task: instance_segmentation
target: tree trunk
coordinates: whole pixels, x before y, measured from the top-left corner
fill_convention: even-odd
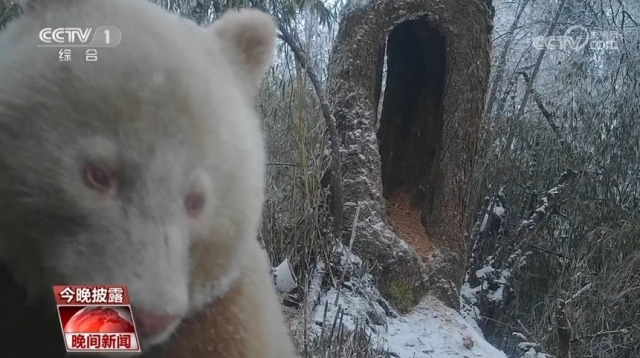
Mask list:
[[[489,75],[491,22],[486,1],[476,0],[364,0],[353,1],[346,6],[331,58],[328,90],[341,141],[341,155],[344,203],[343,239],[348,238],[356,208],[360,203],[360,219],[356,225],[354,248],[369,264],[378,280],[378,288],[398,308],[409,308],[427,293],[434,294],[454,309],[459,303],[457,290],[462,278],[466,253],[465,241],[473,164],[481,117],[483,113]],[[388,72],[379,131],[376,131],[377,111],[380,96],[381,46],[386,42]]]

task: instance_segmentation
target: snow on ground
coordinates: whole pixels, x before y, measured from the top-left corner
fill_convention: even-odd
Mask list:
[[[480,331],[473,322],[468,322],[461,314],[446,306],[434,297],[427,296],[408,314],[403,316],[395,313],[379,294],[372,284],[372,277],[366,273],[359,277],[355,273],[339,292],[334,287],[322,294],[312,316],[314,333],[319,335],[323,324],[330,329],[341,306],[344,313],[342,320],[347,330],[354,330],[358,321],[372,337],[372,342],[378,343],[401,358],[506,358],[505,354],[495,348],[485,341]],[[352,272],[353,268],[359,266],[361,262],[357,257],[344,251],[340,260],[341,266]]]
[[[469,325],[471,325],[476,331],[480,333],[482,332],[477,323],[477,321],[480,316],[480,310],[476,307],[477,301],[477,293],[481,290],[481,286],[476,287],[472,288],[468,282],[464,282],[460,290],[460,312],[463,317]]]
[[[459,314],[454,310],[447,307],[435,298],[428,296],[411,312],[407,315],[394,318],[387,318],[386,326],[368,326],[369,333],[374,335],[374,342],[380,342],[388,350],[395,353],[401,358],[438,357],[444,358],[451,357],[461,358],[465,357],[506,358],[504,354],[486,342],[480,333]],[[343,321],[347,329],[355,329],[356,319],[367,317],[367,313],[370,309],[370,305],[366,298],[344,289],[340,294],[339,303],[345,311]],[[325,301],[329,302],[325,323],[332,324],[339,307],[334,306],[337,290],[331,289],[321,299],[320,303],[314,312],[315,329],[319,331],[320,327],[317,323],[322,322],[324,314]],[[473,346],[469,348],[464,347],[466,342],[468,347],[472,341]]]

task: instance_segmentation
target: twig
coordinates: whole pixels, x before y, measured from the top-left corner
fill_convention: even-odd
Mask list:
[[[524,71],[520,71],[516,73],[522,75],[524,79],[527,86],[531,88],[531,93],[533,96],[535,102],[544,117],[561,144],[566,151],[571,151],[570,145],[563,137],[559,128],[554,120],[555,115],[548,110],[544,105],[538,93],[534,89],[533,85],[529,86],[530,82],[529,75]]]
[[[515,32],[518,28],[520,19],[526,7],[530,0],[525,0],[519,9],[510,28],[505,34],[508,36],[502,49],[496,69],[494,78],[492,82],[490,92],[488,97],[486,109],[484,114],[486,118],[490,116],[493,109],[496,97],[498,92],[498,88],[503,80],[507,59],[508,52],[515,37]]]
[[[360,202],[358,202],[355,215],[354,218],[350,240],[349,245],[349,254],[350,252],[351,254],[354,241],[356,234],[356,228],[358,221],[359,216],[360,208],[361,207]]]
[[[542,348],[542,346],[538,340],[536,340],[535,336],[531,334],[531,333],[526,327],[519,319],[516,320],[520,326],[526,333],[528,337],[534,341],[538,346]]]
[[[274,166],[289,166],[294,167],[298,166],[297,164],[293,163],[284,163],[272,162],[268,162],[267,165]]]
[[[594,284],[590,283],[586,285],[579,290],[573,295],[571,297],[567,302],[568,303],[582,295],[585,292],[590,290],[593,286],[593,285]]]
[[[617,330],[601,331],[600,331],[596,333],[592,336],[593,338],[604,335],[621,334],[629,334],[629,330],[627,329],[621,329]]]
[[[530,80],[528,84],[521,103],[517,113],[513,121],[517,122],[521,119],[524,114],[525,110],[531,91],[533,84],[536,79],[542,63],[543,58],[546,52],[546,46],[540,52],[536,60],[531,77],[531,82]],[[553,20],[546,34],[546,39],[553,35],[553,33],[558,23],[561,14],[565,4],[567,0],[562,0],[557,10]],[[507,139],[506,149],[510,147],[514,137],[513,130],[511,130]]]
[[[305,303],[302,312],[303,316],[302,320],[303,324],[303,338],[297,340],[304,345],[303,346],[306,353],[309,349],[309,335],[311,324],[311,315],[319,299],[321,292],[322,282],[325,272],[325,264],[321,257],[319,258],[311,276],[305,299]],[[292,327],[296,328],[297,324],[292,324]],[[295,329],[293,330],[298,332],[300,331]]]
[[[350,266],[351,264],[351,252],[353,244],[356,234],[356,228],[359,217],[360,207],[359,201],[354,218],[350,240],[348,250],[346,253],[347,261],[347,265]],[[337,305],[339,300],[342,285],[344,281],[344,277],[347,270],[347,268],[343,266],[340,279],[338,283],[337,292],[335,301],[334,305]]]
[[[535,249],[551,254],[564,259],[566,257],[565,255],[561,253],[555,252],[551,250],[534,245],[529,243],[528,246]]]

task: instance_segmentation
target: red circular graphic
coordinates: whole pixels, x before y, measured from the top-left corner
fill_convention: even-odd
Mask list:
[[[64,333],[134,333],[134,327],[130,314],[126,309],[118,307],[99,306],[97,307],[85,307],[73,315],[64,327]]]

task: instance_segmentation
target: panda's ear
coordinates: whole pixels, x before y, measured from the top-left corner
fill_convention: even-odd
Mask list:
[[[273,17],[265,12],[253,9],[242,9],[238,11],[232,10],[225,13],[206,30],[212,31],[220,40],[224,54],[231,61],[231,65],[237,69],[237,74],[245,85],[257,92],[266,71],[273,62],[276,42],[276,31],[277,27]]]

